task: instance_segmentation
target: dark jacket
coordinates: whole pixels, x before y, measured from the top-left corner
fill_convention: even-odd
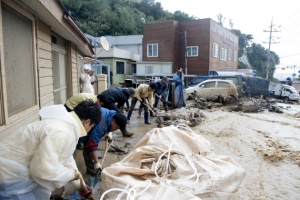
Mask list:
[[[114,115],[116,114],[116,111],[112,110],[109,110],[105,108],[101,107],[101,119],[100,123],[95,126],[86,136],[82,137],[79,138],[79,141],[85,143],[87,142],[87,145],[90,152],[92,152],[97,151],[98,147],[98,145],[101,139],[106,133],[110,132],[110,125]]]
[[[117,107],[120,108],[126,103],[127,107],[129,108],[128,98],[130,95],[129,89],[124,89],[119,87],[115,87],[107,90],[101,93],[106,96],[106,102],[104,102],[104,104],[109,103],[117,103]]]
[[[156,83],[157,89],[156,87],[155,93],[158,95],[163,95],[164,93],[168,88],[168,83],[164,84],[160,81],[157,81]]]

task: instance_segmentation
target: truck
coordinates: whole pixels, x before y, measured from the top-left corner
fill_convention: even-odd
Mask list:
[[[276,97],[281,98],[285,100],[291,100],[300,101],[300,96],[296,89],[292,86],[287,85],[280,83],[276,83],[270,82],[269,85],[269,89],[270,95]]]

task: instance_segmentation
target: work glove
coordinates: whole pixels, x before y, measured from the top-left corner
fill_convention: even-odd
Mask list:
[[[107,139],[110,144],[112,142],[113,138],[112,132],[108,132],[110,133],[106,133],[105,138],[106,139]]]
[[[142,103],[146,105],[148,105],[149,102],[148,101],[146,98],[142,98]]]
[[[95,163],[94,164],[94,169],[97,170],[99,169],[102,170],[102,168],[99,162]]]

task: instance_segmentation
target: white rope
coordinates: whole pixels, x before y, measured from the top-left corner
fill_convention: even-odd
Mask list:
[[[175,127],[183,131],[195,133],[188,125],[184,124],[179,124]]]
[[[194,184],[195,184],[198,182],[199,178],[199,176],[197,172],[197,169],[192,161],[190,160],[189,155],[193,155],[191,154],[186,154],[180,150],[172,148],[172,145],[176,145],[178,147],[176,144],[172,143],[171,143],[168,150],[162,153],[157,162],[155,166],[155,170],[154,170],[156,177],[158,177],[160,180],[165,181],[170,184],[172,182],[178,182],[190,179],[196,176],[196,180]],[[169,166],[170,161],[170,157],[171,151],[182,154],[188,162],[191,167],[193,170],[193,174],[189,176],[183,177],[176,180],[167,179],[168,176],[170,176],[170,174],[167,174]],[[157,170],[159,165],[159,162],[166,153],[168,153],[167,162],[167,164],[165,170],[163,174],[163,177],[161,177],[157,174]]]
[[[151,180],[146,180],[142,182],[136,185],[135,185],[129,189],[129,185],[128,185],[123,189],[117,188],[113,188],[106,191],[102,194],[100,200],[104,200],[103,199],[106,194],[114,191],[121,192],[117,197],[116,200],[121,199],[122,196],[126,193],[127,195],[126,200],[133,200],[139,195],[146,191],[148,189],[149,189],[152,183]],[[137,192],[136,188],[140,188],[138,187],[144,187],[146,188],[139,192]],[[148,184],[145,186],[143,185]]]

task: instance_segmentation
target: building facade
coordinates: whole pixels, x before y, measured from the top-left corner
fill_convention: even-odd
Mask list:
[[[173,72],[181,68],[185,71],[187,65],[187,74],[200,75],[208,75],[210,70],[227,71],[236,71],[238,64],[238,37],[225,28],[221,26],[216,22],[211,19],[200,19],[196,20],[179,22],[173,20],[153,23],[148,24],[144,24],[143,51],[143,61],[172,62],[173,64]],[[186,50],[186,57],[185,54],[185,48]]]
[[[140,55],[136,54],[131,51],[126,50],[117,48],[113,47],[106,51],[101,48],[96,48],[96,52],[97,58],[98,59],[104,62],[109,66],[110,66],[110,71],[111,69],[113,75],[112,80],[112,84],[118,84],[122,82],[127,78],[131,78],[136,72],[136,62],[140,60]]]
[[[68,98],[80,92],[80,86],[79,79],[84,56],[92,56],[93,52],[87,39],[67,13],[60,1],[36,0],[25,1],[9,0],[0,0],[0,30],[0,54],[1,58],[0,67],[1,72],[0,79],[0,141],[10,133],[29,123],[33,122],[40,119],[38,113],[41,107],[56,104],[64,104]]]

